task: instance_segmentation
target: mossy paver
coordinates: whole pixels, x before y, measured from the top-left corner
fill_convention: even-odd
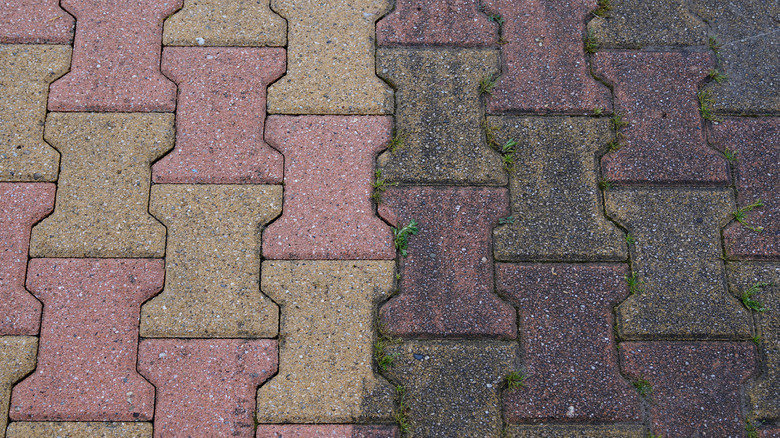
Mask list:
[[[28,0],[5,0],[3,6],[0,10],[0,44],[12,43],[17,44],[38,44],[42,43],[59,44],[67,44],[72,41],[74,29],[74,19],[61,8],[58,0],[41,0],[33,2]]]
[[[30,336],[0,336],[0,437],[5,436],[6,426],[8,418],[9,404],[13,385],[35,369],[36,363],[36,355],[38,344],[38,338]]]
[[[278,307],[260,292],[260,229],[281,213],[283,187],[262,185],[158,185],[152,188],[150,210],[168,229],[165,290],[142,307],[140,332],[142,337],[236,338],[275,337],[278,332]]]
[[[512,438],[647,438],[648,434],[646,428],[641,425],[510,425],[507,429],[507,437]]]
[[[270,0],[184,0],[182,9],[166,19],[164,23],[163,44],[173,46],[216,46],[220,47],[233,46],[249,47],[268,46],[283,46],[287,44],[286,21],[270,9]]]
[[[400,438],[398,427],[391,426],[346,425],[258,425],[256,438],[316,438],[327,437],[338,438],[342,437],[347,438]]]
[[[0,45],[0,119],[4,122],[0,124],[0,181],[56,181],[58,173],[59,157],[56,151],[43,140],[43,126],[46,115],[46,105],[49,84],[68,71],[71,50],[69,46],[59,45]]]
[[[6,438],[29,438],[52,437],[81,438],[153,438],[153,427],[151,423],[143,422],[14,422],[9,425]]]
[[[397,0],[393,11],[377,23],[377,36],[379,45],[433,45],[467,47],[494,45],[498,39],[498,23],[489,21],[487,14],[482,12],[479,0],[431,0],[423,2],[408,0]]]

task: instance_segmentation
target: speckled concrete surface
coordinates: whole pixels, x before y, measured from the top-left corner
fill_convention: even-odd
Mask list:
[[[58,0],[41,0],[34,2],[26,0],[5,0],[0,11],[0,44],[10,43],[19,44],[41,43],[60,44],[67,44],[72,41],[74,30],[74,19],[61,8]]]
[[[10,424],[7,431],[6,438],[34,438],[47,437],[80,438],[153,438],[153,428],[151,423],[141,422],[15,422]]]
[[[346,425],[258,425],[256,438],[396,438],[400,437],[398,428],[393,426]]]
[[[482,6],[478,0],[437,0],[422,2],[410,0],[397,0],[393,11],[377,23],[378,45],[443,45],[463,47],[484,46],[494,45],[498,39],[498,24],[488,19],[487,15],[481,12]]]
[[[35,368],[38,338],[30,336],[2,336],[0,339],[0,436],[4,435],[8,419],[9,405],[11,395],[11,391],[15,383],[21,380]]]
[[[611,425],[607,426],[599,425],[516,425],[512,425],[507,428],[507,436],[510,438],[646,438],[648,433],[645,427],[640,425]]]

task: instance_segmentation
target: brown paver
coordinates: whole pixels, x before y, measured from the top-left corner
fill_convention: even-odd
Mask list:
[[[632,272],[640,283],[637,291],[617,308],[617,326],[623,339],[690,339],[735,338],[746,339],[751,336],[750,317],[746,309],[728,294],[725,282],[725,269],[722,257],[720,231],[730,218],[734,207],[733,195],[730,189],[722,188],[625,188],[606,191],[606,209],[608,214],[627,229],[637,242],[631,246]]]
[[[704,137],[697,93],[699,84],[714,66],[711,55],[703,52],[648,52],[616,51],[597,53],[592,60],[596,74],[603,77],[613,85],[615,100],[615,112],[623,115],[628,125],[620,131],[625,137],[619,150],[606,155],[602,161],[604,176],[612,181],[638,184],[728,183],[729,177],[727,163],[723,157],[707,145]]]
[[[30,232],[31,226],[53,210],[55,192],[56,188],[54,184],[42,183],[0,183],[0,300],[3,304],[0,308],[0,335],[34,335],[38,333],[42,306],[24,287],[27,266]]]
[[[624,279],[626,271],[625,265],[572,265],[556,264],[498,264],[496,271],[497,292],[510,299],[519,310],[518,326],[525,372],[527,376],[524,387],[506,392],[504,396],[504,415],[508,422],[515,423],[540,421],[581,422],[642,422],[640,400],[636,392],[620,374],[614,336],[612,308],[629,294]]]
[[[648,434],[646,428],[641,425],[509,425],[507,428],[507,436],[510,438],[647,438]]]
[[[183,0],[170,0],[166,2],[155,0],[122,1],[120,5],[115,0],[61,0],[62,7],[76,18],[77,22],[72,61],[70,72],[51,85],[49,96],[49,111],[88,111],[123,112],[174,111],[177,87],[160,73],[160,47],[163,19],[181,7]]]
[[[404,257],[400,269],[400,293],[383,306],[380,313],[382,322],[389,333],[406,336],[440,337],[483,336],[516,338],[515,309],[494,294],[493,265],[490,234],[499,217],[507,214],[508,194],[505,188],[445,187],[404,187],[387,191],[379,208],[380,215],[397,228],[402,228],[414,220],[418,223],[419,235],[408,236],[408,257]]]
[[[498,128],[495,134],[498,144],[502,145],[511,140],[519,142],[513,155],[514,163],[509,172],[512,222],[497,227],[493,233],[496,259],[506,261],[546,260],[559,261],[626,260],[627,249],[623,233],[604,216],[599,188],[599,158],[607,143],[613,138],[607,121],[593,118],[551,117],[540,118],[522,117],[487,117],[488,129]]]
[[[36,337],[23,336],[0,336],[0,437],[5,436],[6,426],[8,418],[9,402],[13,385],[35,369],[38,340]]]
[[[780,438],[780,426],[769,426],[765,427],[761,427],[757,430],[758,438]]]
[[[152,419],[155,389],[136,372],[139,312],[141,303],[157,293],[163,287],[164,269],[162,260],[138,259],[34,259],[29,264],[27,286],[44,305],[36,371],[14,388],[10,412],[11,420],[40,421],[56,420],[79,421],[143,421]]]
[[[279,372],[275,377],[261,387],[257,395],[257,419],[259,423],[339,423],[389,421],[393,410],[393,389],[389,384],[375,375],[372,368],[373,321],[377,304],[389,296],[393,286],[394,263],[390,261],[264,261],[262,268],[262,289],[281,309],[279,344]]]
[[[257,387],[277,371],[277,342],[272,340],[216,339],[212,340],[188,339],[143,340],[139,347],[139,371],[153,383],[157,390],[155,423],[155,437],[208,436],[254,437],[255,398]]]
[[[153,428],[151,423],[141,422],[14,422],[9,425],[6,438],[29,438],[52,437],[75,438],[153,438]]]
[[[287,44],[285,20],[270,9],[270,0],[185,0],[182,9],[164,21],[163,44],[175,46],[283,46]]]
[[[74,18],[60,8],[58,0],[5,0],[0,11],[0,44],[10,43],[15,44],[45,43],[58,44],[67,44],[71,42],[74,30]]]
[[[744,436],[745,425],[739,393],[741,387],[754,373],[756,360],[754,347],[748,343],[722,342],[621,342],[621,360],[626,374],[634,379],[646,381],[651,386],[649,411],[651,426],[651,433],[665,437],[725,436]]]
[[[309,114],[332,115],[363,114],[391,114],[393,110],[393,90],[375,75],[375,22],[391,9],[391,0],[271,0],[271,8],[288,21],[288,55],[287,74],[268,89],[268,112],[272,114]]]
[[[258,425],[256,438],[399,438],[399,432],[397,427],[388,426],[344,425]]]
[[[395,255],[390,228],[375,215],[371,198],[374,175],[374,160],[377,153],[385,148],[390,139],[392,123],[391,117],[375,116],[270,116],[266,124],[266,141],[285,155],[285,190],[283,215],[263,232],[263,257],[270,259],[393,259]]]
[[[283,49],[169,47],[163,50],[162,71],[179,85],[176,127],[176,148],[153,166],[153,179],[155,183],[211,183],[224,184],[259,183],[280,184],[283,177],[283,156],[263,141],[267,85],[277,79],[285,72],[285,53]]]
[[[393,11],[377,23],[376,31],[379,45],[446,45],[463,47],[484,46],[494,45],[498,38],[498,24],[489,21],[487,16],[481,10],[481,3],[477,0],[431,0],[424,2],[408,0],[397,0]]]
[[[148,214],[151,163],[173,147],[174,139],[174,114],[148,114],[50,113],[47,118],[45,137],[61,154],[61,167],[54,213],[32,229],[30,251],[31,257],[161,257],[165,251],[165,227]]]
[[[761,200],[765,205],[745,213],[747,226],[764,228],[760,233],[737,222],[730,224],[724,231],[725,246],[729,255],[739,258],[753,259],[776,258],[780,257],[780,193],[778,189],[780,185],[780,118],[729,118],[713,127],[712,141],[717,149],[736,152],[736,182],[738,207],[743,208]]]
[[[0,88],[2,95],[0,102],[0,147],[0,181],[56,181],[58,172],[59,156],[55,150],[43,141],[43,124],[45,120],[47,96],[49,84],[66,72],[69,65],[71,51],[69,46],[45,45],[0,45]],[[0,17],[0,26],[5,22]]]
[[[485,3],[488,14],[497,14],[504,20],[502,36],[506,44],[502,46],[502,72],[495,89],[487,99],[488,111],[494,113],[513,111],[540,113],[553,112],[589,114],[597,107],[608,110],[611,106],[609,90],[590,75],[583,44],[583,36],[586,19],[597,4],[597,0],[573,0],[565,2],[552,2],[544,0],[489,0]]]
[[[282,186],[249,185],[155,185],[152,189],[150,211],[166,225],[168,233],[165,290],[142,307],[140,332],[143,337],[231,338],[275,337],[278,332],[278,307],[260,292],[260,228],[281,213],[282,197]]]
[[[380,48],[377,54],[377,73],[395,86],[396,92],[395,132],[404,142],[394,151],[387,151],[378,158],[378,166],[389,181],[423,184],[505,185],[507,180],[499,155],[487,145],[483,131],[484,111],[479,94],[480,80],[498,73],[498,53],[495,49],[403,48]]]

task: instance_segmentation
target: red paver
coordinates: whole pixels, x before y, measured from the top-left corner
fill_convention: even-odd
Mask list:
[[[756,371],[756,355],[754,346],[747,343],[723,342],[625,342],[620,344],[621,360],[625,373],[632,378],[646,380],[652,386],[650,409],[651,433],[664,437],[740,437],[744,436],[745,421],[742,414],[741,387]]]
[[[408,236],[408,257],[403,257],[400,269],[400,293],[381,308],[380,315],[389,333],[406,336],[439,337],[472,335],[516,338],[515,309],[494,294],[493,264],[491,238],[492,228],[497,225],[499,216],[508,216],[508,190],[501,188],[409,187],[388,190],[379,209],[380,216],[400,229],[414,220],[418,223],[419,234]]]
[[[642,414],[638,394],[620,374],[613,330],[612,308],[629,294],[624,278],[628,270],[624,265],[518,264],[498,264],[496,272],[497,290],[513,302],[519,310],[519,332],[527,376],[526,387],[504,393],[505,416],[509,422],[530,422],[538,420],[575,421],[642,422]]]
[[[762,200],[765,207],[756,208],[746,214],[746,221],[751,226],[764,228],[760,233],[752,230],[736,222],[727,227],[724,233],[726,247],[729,254],[741,258],[759,259],[780,257],[780,169],[780,118],[730,118],[713,127],[712,140],[716,147],[722,150],[736,151],[737,200],[740,208]]]
[[[42,306],[24,287],[24,283],[27,266],[30,235],[32,226],[53,210],[56,185],[47,183],[0,183],[0,303],[0,335],[34,335],[38,333]]]
[[[285,190],[282,216],[263,232],[263,257],[270,259],[291,259],[295,260],[322,259],[393,259],[395,255],[390,228],[374,214],[371,198],[376,154],[387,147],[391,135],[392,117],[379,116],[270,116],[266,125],[266,141],[285,155]]]
[[[625,137],[622,141],[623,146],[617,151],[606,155],[602,160],[603,175],[611,181],[642,184],[653,183],[729,183],[728,165],[723,157],[707,145],[704,136],[697,94],[698,87],[714,65],[711,55],[703,52],[653,52],[615,51],[597,53],[592,60],[597,74],[613,84],[615,99],[615,112],[622,114],[629,125],[620,131]]]
[[[255,412],[257,387],[277,371],[277,343],[273,340],[216,339],[210,340],[190,339],[142,340],[139,349],[139,371],[157,387],[156,412],[154,428],[156,438],[191,436],[252,437],[254,433],[253,417]]]
[[[258,425],[256,438],[395,438],[399,437],[398,428],[393,426],[338,425]]]
[[[768,427],[758,428],[758,438],[780,438],[780,426]]]
[[[0,44],[17,44],[36,43],[69,44],[73,36],[74,26],[74,18],[59,7],[59,0],[4,0],[0,5]]]
[[[163,288],[164,264],[160,259],[32,259],[29,264],[27,286],[44,304],[36,372],[14,387],[9,418],[13,420],[30,421],[62,420],[73,421],[143,421],[152,419],[154,399],[154,387],[136,372],[140,304]]]
[[[51,85],[49,96],[49,111],[94,111],[127,112],[172,111],[175,107],[176,85],[160,73],[160,59],[163,23],[165,18],[181,7],[183,0],[171,0],[164,2],[152,0],[61,0],[62,7],[76,17],[77,21],[71,71]]]
[[[205,48],[169,47],[164,49],[162,57],[162,71],[178,84],[180,91],[178,96],[176,146],[173,151],[153,166],[153,181],[157,183],[256,183],[281,184],[283,176],[283,156],[263,141],[263,129],[266,113],[266,89],[268,84],[279,78],[285,71],[285,50],[276,48]]]
[[[489,21],[487,16],[479,10],[479,0],[431,0],[423,2],[408,0],[397,0],[395,6],[395,10],[377,23],[377,36],[379,45],[431,45],[484,46],[496,44],[498,37],[498,24]]]
[[[502,74],[495,89],[487,99],[488,111],[494,113],[509,111],[536,112],[592,113],[597,106],[608,111],[611,106],[609,90],[590,75],[585,55],[582,37],[589,12],[597,7],[597,0],[575,0],[563,2],[543,0],[489,0],[485,2],[488,14],[499,14],[504,21],[502,35],[506,44],[502,45]]]

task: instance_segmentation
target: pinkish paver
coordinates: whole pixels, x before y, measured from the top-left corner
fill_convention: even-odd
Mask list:
[[[42,306],[24,287],[24,283],[27,266],[31,226],[53,210],[56,185],[47,183],[0,183],[0,300],[3,304],[0,308],[0,335],[34,335],[38,333]]]
[[[397,427],[392,426],[348,425],[258,425],[256,438],[398,438],[400,435]]]
[[[502,74],[496,87],[488,98],[488,112],[495,113],[514,111],[541,113],[551,112],[562,113],[591,113],[597,107],[607,110],[611,107],[609,90],[590,75],[585,55],[582,37],[589,12],[597,7],[597,0],[575,0],[563,2],[543,0],[489,0],[485,2],[487,13],[500,16],[505,22],[502,26],[502,37],[506,44],[502,45]]]
[[[628,126],[621,129],[621,149],[606,155],[602,160],[603,176],[612,181],[631,184],[664,183],[729,183],[728,165],[723,157],[706,144],[698,105],[697,90],[699,85],[714,65],[711,55],[703,52],[654,52],[615,51],[598,53],[593,57],[594,68],[597,74],[613,84],[614,89],[615,112],[622,115]]]
[[[154,437],[158,438],[192,436],[252,437],[254,433],[253,417],[255,412],[257,387],[277,371],[277,343],[273,340],[216,339],[209,340],[192,339],[143,340],[139,347],[139,371],[153,383],[157,389]]]
[[[162,57],[162,72],[179,85],[177,114],[176,147],[172,152],[153,166],[153,181],[157,183],[210,183],[225,184],[254,183],[281,184],[283,176],[283,156],[263,141],[267,86],[283,74],[286,66],[284,49],[272,48],[205,48],[169,47],[164,49]]]
[[[625,373],[633,379],[646,381],[650,386],[649,398],[651,402],[649,410],[652,435],[665,437],[744,437],[745,422],[742,411],[741,386],[755,373],[756,355],[754,346],[747,343],[723,342],[626,342],[620,344],[621,361]]]
[[[140,304],[162,289],[164,274],[163,260],[157,259],[32,259],[29,264],[27,286],[44,305],[36,371],[15,387],[11,400],[10,419],[20,421],[144,421],[153,418],[154,387],[136,372]]]
[[[270,259],[286,259],[299,260],[316,259],[387,260],[395,257],[390,228],[375,216],[371,199],[375,157],[389,143],[393,118],[380,116],[270,116],[266,125],[266,141],[285,155],[285,190],[282,216],[263,232],[263,257]]]
[[[408,256],[403,258],[400,269],[400,293],[381,308],[381,319],[389,333],[406,336],[439,337],[473,335],[512,338],[516,338],[515,309],[494,294],[493,267],[491,232],[498,222],[499,217],[508,216],[508,192],[503,188],[431,187],[408,187],[388,190],[379,209],[380,215],[399,229],[416,220],[420,234],[408,236]]]
[[[451,45],[465,47],[494,45],[498,38],[498,24],[489,21],[487,16],[480,10],[479,0],[432,0],[426,1],[398,0],[395,4],[395,10],[377,23],[377,37],[379,45]]]
[[[169,15],[181,7],[183,0],[170,0],[163,2],[156,0],[61,0],[62,7],[76,17],[77,21],[71,71],[51,85],[49,96],[49,111],[147,112],[152,111],[173,111],[176,103],[176,85],[160,73],[160,61],[163,21]]]
[[[764,427],[758,428],[758,438],[780,438],[780,425]]]
[[[746,223],[757,230],[752,230],[737,222],[731,223],[724,232],[725,245],[729,254],[738,258],[759,259],[780,257],[780,168],[780,118],[729,118],[713,127],[712,140],[716,148],[736,152],[737,198],[739,208],[744,208],[761,200],[765,206],[756,208],[746,213]],[[758,227],[764,228],[759,232]]]
[[[24,44],[35,43],[68,44],[72,40],[74,29],[74,18],[60,8],[58,0],[4,0],[0,5],[0,44]]]
[[[509,422],[558,421],[642,422],[642,415],[639,397],[630,384],[620,374],[613,330],[612,308],[629,294],[624,278],[627,272],[625,265],[519,264],[498,264],[496,276],[497,290],[515,304],[519,310],[519,332],[527,377],[524,387],[519,390],[504,392],[504,415]]]

